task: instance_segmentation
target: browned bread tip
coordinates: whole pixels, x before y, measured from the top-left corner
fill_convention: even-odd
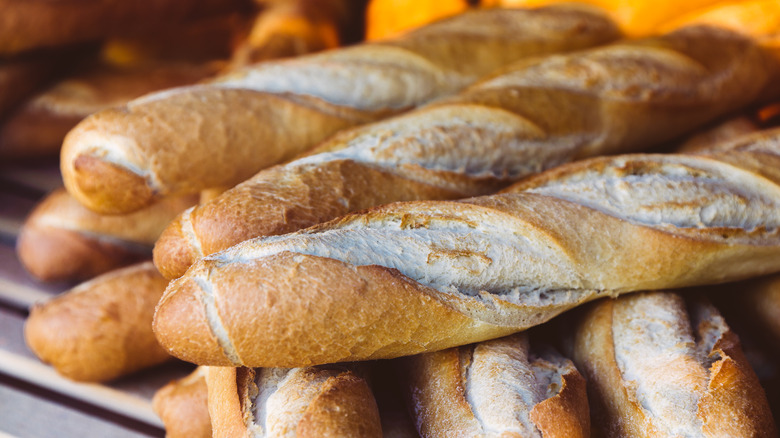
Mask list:
[[[149,258],[152,246],[170,220],[183,210],[198,201],[196,196],[182,196],[165,199],[137,212],[125,215],[109,216],[96,214],[82,206],[63,189],[59,189],[46,197],[33,211],[22,226],[17,242],[17,254],[24,267],[35,277],[46,281],[73,280],[85,280],[113,269]]]
[[[339,130],[405,111],[437,97],[453,94],[489,72],[521,58],[588,47],[617,39],[617,29],[598,12],[574,7],[553,7],[533,10],[492,10],[476,11],[433,24],[392,41],[355,46],[287,60],[261,63],[232,73],[204,85],[174,89],[148,95],[119,108],[98,112],[80,123],[65,139],[61,157],[61,168],[67,189],[83,204],[96,211],[115,213],[135,210],[162,196],[198,191],[213,186],[234,186],[263,168],[290,159]]]
[[[164,291],[167,281],[158,274],[151,261],[113,271],[81,284],[49,301],[33,306],[25,326],[25,340],[32,351],[44,362],[51,364],[60,374],[73,380],[95,382],[107,381],[166,361],[171,357],[157,344],[151,329],[151,322],[154,307]]]
[[[185,377],[169,383],[156,392],[153,398],[153,409],[162,420],[166,430],[166,438],[208,438],[212,437],[211,423],[208,408],[208,391],[206,379],[207,367],[198,367],[192,373]]]

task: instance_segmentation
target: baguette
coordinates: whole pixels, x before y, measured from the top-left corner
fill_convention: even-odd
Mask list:
[[[381,437],[382,433],[376,402],[366,380],[343,367],[329,366],[291,369],[262,369],[219,367],[210,367],[207,375],[209,407],[215,437],[268,437],[285,436],[308,437]]]
[[[474,85],[459,95],[392,119],[336,135],[307,157],[263,171],[215,200],[181,214],[165,231],[155,247],[154,261],[166,278],[180,277],[195,260],[250,238],[292,232],[355,211],[390,202],[423,199],[451,199],[489,194],[529,174],[569,161],[598,154],[635,151],[673,139],[705,123],[754,102],[774,76],[763,53],[743,38],[727,32],[703,28],[690,28],[659,38],[613,44],[607,47],[520,63]]]
[[[107,214],[135,210],[162,196],[198,191],[213,186],[233,186],[263,168],[290,159],[336,131],[404,111],[432,99],[457,92],[486,73],[522,57],[578,49],[614,40],[618,35],[611,23],[592,10],[558,7],[549,9],[477,11],[434,24],[391,42],[366,44],[290,60],[262,63],[222,77],[204,85],[174,89],[142,97],[121,108],[97,112],[78,125],[65,139],[61,156],[62,173],[68,191],[87,207]]]
[[[79,285],[67,292],[45,303],[33,306],[25,326],[24,334],[28,346],[43,362],[50,363],[61,375],[77,381],[100,382],[110,380],[168,360],[170,356],[157,344],[151,330],[151,319],[154,307],[164,291],[167,281],[159,275],[150,261],[111,272]]]
[[[518,334],[478,344],[405,358],[408,369],[411,398],[410,406],[414,413],[420,434],[423,438],[442,437],[507,436],[548,438],[561,437],[590,437],[590,421],[585,380],[570,361],[551,351],[540,353],[531,350],[527,334]]]
[[[565,165],[518,183],[500,194],[459,201],[419,201],[386,205],[292,234],[250,240],[196,262],[182,278],[172,281],[157,308],[153,326],[159,342],[175,356],[202,365],[295,366],[411,355],[503,336],[541,323],[566,310],[598,297],[635,291],[725,282],[780,271],[780,251],[780,129],[741,140],[708,155],[631,155],[597,158]]]
[[[166,432],[166,438],[208,438],[212,437],[211,423],[208,408],[208,392],[206,380],[207,367],[197,367],[191,374],[181,379],[170,382],[155,393],[152,403],[154,411],[162,419]]]
[[[196,196],[182,196],[166,199],[140,211],[128,215],[114,216],[99,215],[83,207],[62,188],[48,195],[33,211],[22,226],[17,242],[17,253],[22,264],[32,275],[44,281],[75,280],[84,280],[114,269],[149,258],[152,246],[169,221],[184,209],[198,201]]]
[[[246,2],[239,0],[209,0],[201,1],[179,0],[155,0],[124,2],[118,1],[100,1],[0,0],[0,54],[10,54],[42,47],[52,47],[97,40],[113,35],[130,32],[139,32],[162,28],[172,24],[207,15],[234,10],[244,6]]]
[[[701,300],[686,303],[681,296],[663,292],[652,292],[601,301],[590,308],[576,332],[574,344],[574,360],[588,379],[593,409],[599,408],[595,423],[601,425],[607,437],[714,437],[776,437],[777,431],[764,392],[742,351],[738,339],[712,305]]]

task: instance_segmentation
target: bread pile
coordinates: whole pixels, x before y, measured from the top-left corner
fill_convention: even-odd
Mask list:
[[[780,62],[771,31],[755,36],[720,27],[676,23],[672,31],[639,39],[626,39],[604,13],[591,7],[568,5],[529,9],[475,9],[390,39],[279,61],[251,63],[262,50],[242,48],[228,70],[205,82],[152,93],[91,114],[68,133],[60,157],[67,192],[53,193],[29,218],[19,239],[19,255],[32,274],[44,279],[92,279],[32,310],[26,329],[28,344],[40,358],[76,380],[103,381],[176,357],[201,366],[192,375],[159,391],[154,403],[172,436],[589,436],[593,428],[608,436],[777,436],[769,402],[734,333],[708,297],[709,286],[780,272],[780,132],[759,108],[780,98]],[[309,17],[319,41],[331,41],[332,29]],[[308,2],[279,2],[277,11],[309,11]],[[113,270],[148,257],[154,243],[154,262]],[[343,17],[345,4],[330,3],[330,16]]]

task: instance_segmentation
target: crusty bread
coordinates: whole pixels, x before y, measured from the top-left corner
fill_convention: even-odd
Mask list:
[[[127,2],[119,1],[98,1],[0,0],[0,54],[14,53],[41,47],[52,47],[94,40],[131,31],[138,32],[164,27],[196,17],[238,9],[249,2],[241,0],[205,0],[199,1],[177,0],[152,0]]]
[[[342,366],[326,366],[291,369],[262,369],[219,367],[210,367],[207,376],[209,399],[209,411],[212,419],[213,436],[221,438],[252,437],[256,438],[281,436],[310,437],[381,437],[382,433],[376,402],[366,380]]]
[[[196,191],[213,186],[233,186],[267,166],[292,158],[336,131],[407,110],[431,99],[456,92],[494,69],[527,56],[578,49],[614,40],[618,35],[611,23],[594,10],[571,7],[558,9],[477,11],[427,26],[391,42],[366,44],[288,60],[263,63],[229,74],[204,85],[169,90],[136,99],[124,107],[98,112],[81,123],[66,136],[60,161],[66,188],[87,207],[110,214],[137,209],[162,196]]]
[[[99,215],[83,207],[63,189],[59,189],[48,196],[36,207],[24,223],[17,241],[17,251],[20,261],[31,274],[40,279],[47,281],[67,280],[71,281],[87,279],[119,267],[149,258],[152,246],[166,225],[181,211],[197,202],[197,196],[181,196],[165,199],[140,211],[125,215],[111,216]]]
[[[621,297],[615,300],[604,300],[594,304],[587,312],[575,335],[574,360],[588,380],[593,409],[599,408],[595,421],[608,437],[776,437],[777,431],[765,395],[754,373],[743,354],[738,339],[712,305],[701,300],[685,302],[681,296],[665,292],[650,292]]]
[[[459,201],[424,201],[390,204],[288,235],[253,239],[197,261],[182,278],[172,281],[156,310],[154,325],[157,338],[172,354],[194,363],[214,365],[294,366],[409,355],[499,337],[541,323],[562,312],[597,297],[641,290],[719,283],[780,271],[780,129],[750,137],[706,155],[631,155],[597,158],[561,166],[512,186],[501,194]]]
[[[689,28],[660,38],[620,43],[600,48],[520,63],[480,82],[453,97],[395,118],[341,133],[318,147],[307,157],[263,171],[213,201],[185,212],[167,228],[155,248],[154,261],[166,278],[177,278],[196,260],[250,238],[292,232],[354,211],[390,202],[423,199],[450,199],[488,194],[518,179],[565,162],[598,154],[635,151],[673,139],[709,121],[750,104],[758,98],[773,76],[763,53],[742,37],[708,28]]]
[[[181,379],[173,381],[166,385],[156,392],[153,398],[153,409],[162,420],[166,431],[166,438],[212,438],[212,430],[208,407],[208,392],[206,380],[207,367],[197,367],[192,373]]]
[[[411,398],[410,408],[414,413],[420,435],[425,438],[436,437],[514,436],[532,438],[566,438],[589,437],[590,421],[585,380],[570,361],[550,350],[531,349],[527,334],[516,334],[507,337],[478,344],[418,355],[405,359]]]
[[[49,363],[61,374],[74,380],[96,382],[109,380],[168,360],[170,356],[158,345],[151,330],[151,319],[154,307],[164,291],[167,281],[158,274],[151,261],[113,271],[81,284],[45,303],[34,305],[25,325],[25,338],[28,346],[42,361]]]
[[[198,64],[178,63],[158,63],[154,65],[145,64],[131,67],[121,67],[104,64],[97,65],[80,74],[67,78],[27,102],[0,125],[0,158],[15,159],[27,159],[58,156],[65,135],[81,120],[94,112],[107,108],[124,104],[132,99],[157,90],[194,83],[217,73],[220,66],[215,63]]]

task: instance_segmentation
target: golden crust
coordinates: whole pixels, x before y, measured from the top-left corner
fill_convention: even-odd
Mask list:
[[[193,373],[181,379],[173,381],[159,389],[155,394],[152,401],[153,409],[162,420],[165,427],[167,438],[208,438],[212,436],[211,424],[208,409],[208,390],[206,382],[206,369],[202,367],[196,369]]]
[[[25,326],[25,338],[29,347],[42,361],[52,364],[57,371],[68,378],[81,381],[106,381],[165,361],[170,358],[157,343],[151,330],[151,320],[155,306],[167,284],[149,261],[106,274],[81,285],[45,303],[33,307]]]
[[[196,201],[194,196],[175,197],[163,200],[135,213],[117,216],[107,216],[99,215],[83,207],[63,189],[59,189],[48,196],[35,208],[22,227],[17,243],[17,253],[25,268],[36,277],[45,281],[72,280],[84,280],[120,267],[149,258],[151,246],[169,221],[178,213]]]

